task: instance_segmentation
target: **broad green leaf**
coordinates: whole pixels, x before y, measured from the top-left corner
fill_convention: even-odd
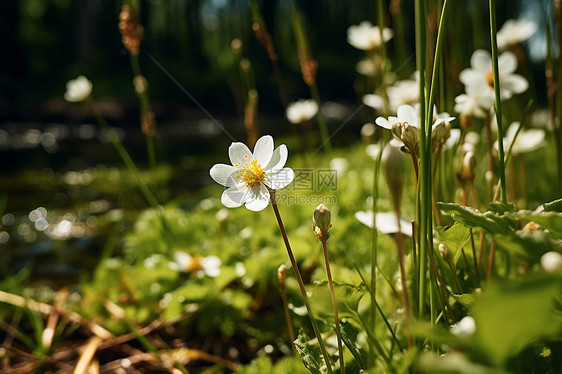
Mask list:
[[[521,214],[520,213],[520,217],[525,220],[534,222],[541,226],[542,229],[547,229],[558,238],[562,238],[562,214],[557,212],[547,212],[532,214],[534,213],[525,212]]]
[[[511,253],[524,257],[534,262],[538,262],[543,253],[553,250],[562,251],[562,243],[558,240],[552,240],[551,235],[543,230],[539,230],[528,232],[519,230],[508,235],[498,235],[494,236],[497,243]]]
[[[347,317],[353,317],[358,309],[359,302],[367,290],[363,285],[358,286],[342,283],[338,283],[334,282],[334,288],[338,312],[340,318]],[[312,294],[310,298],[313,308],[316,312],[317,316],[321,318],[325,318],[331,325],[333,322],[333,309],[328,281],[315,281],[310,290]]]
[[[357,327],[346,321],[340,321],[341,332],[343,341],[354,357],[359,364],[361,369],[365,370],[366,360],[366,352],[362,350],[357,343],[357,336],[360,331]]]
[[[443,229],[444,228],[437,228],[439,242],[445,245],[453,259],[455,265],[462,254],[462,249],[466,247],[467,249],[471,247],[469,246],[470,240],[470,229],[462,224],[455,223],[451,227]],[[465,253],[470,253],[470,251],[465,250]]]
[[[463,293],[465,294],[451,294],[450,299],[450,303],[457,302],[464,306],[464,307],[469,308],[474,304],[475,298],[473,294],[467,293]]]
[[[302,359],[305,366],[314,374],[323,374],[328,372],[320,348],[316,339],[311,341],[302,329],[294,343],[297,350]]]
[[[531,344],[540,340],[559,339],[562,332],[562,304],[562,276],[549,276],[519,283],[493,284],[477,298],[471,313],[476,320],[476,330],[473,338],[480,353],[492,364],[499,367],[504,366],[509,358],[515,356]]]
[[[451,214],[455,221],[460,222],[469,227],[479,227],[493,234],[502,234],[506,235],[516,229],[515,221],[511,218],[504,215],[500,216],[492,212],[488,212],[482,213],[477,210],[467,207],[450,203],[444,203],[438,202],[437,207],[446,213]]]
[[[546,212],[562,212],[562,199],[558,199],[548,203],[546,203],[543,205],[545,213]]]

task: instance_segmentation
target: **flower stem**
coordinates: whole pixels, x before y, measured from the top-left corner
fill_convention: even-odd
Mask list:
[[[275,191],[270,189],[271,199],[271,204],[275,214],[291,264],[299,285],[302,297],[306,307],[312,327],[319,344],[322,354],[324,358],[328,373],[333,373],[331,361],[328,354],[320,331],[310,305],[308,297],[300,271],[298,267],[291,248],[289,242],[277,205],[275,198]]]
[[[329,262],[327,248],[326,240],[321,239],[323,250],[326,269],[330,291],[331,299],[333,307],[334,317],[336,330],[336,334],[338,339],[338,344],[340,367],[340,373],[345,374],[345,369],[343,352],[342,343],[342,338],[337,308],[336,298],[333,284]]]
[[[495,104],[497,123],[498,145],[499,167],[499,177],[501,185],[501,203],[507,203],[507,199],[505,173],[505,165],[503,143],[503,131],[501,105],[499,68],[498,65],[498,51],[496,33],[496,17],[495,0],[489,0],[490,16],[490,25],[492,64],[494,81],[495,100]]]

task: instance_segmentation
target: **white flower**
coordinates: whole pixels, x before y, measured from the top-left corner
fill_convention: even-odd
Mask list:
[[[454,110],[460,114],[481,118],[485,118],[487,113],[488,113],[494,104],[495,98],[493,89],[489,86],[488,82],[480,78],[466,84],[465,87],[466,93],[460,95],[455,98],[455,103]]]
[[[334,158],[330,161],[329,165],[330,169],[335,170],[338,176],[344,174],[347,170],[349,166],[349,162],[346,158]]]
[[[517,60],[515,55],[511,51],[506,51],[499,56],[498,63],[500,80],[501,96],[502,100],[511,98],[512,95],[521,93],[527,90],[528,86],[527,80],[522,76],[514,73],[517,68]],[[475,50],[471,58],[471,68],[464,69],[459,76],[461,82],[467,86],[478,80],[484,80],[493,90],[493,82],[492,59],[490,53],[486,50]]]
[[[455,128],[450,130],[450,135],[448,139],[444,142],[443,149],[452,149],[457,145],[460,140],[462,132],[460,129]]]
[[[391,116],[387,119],[383,117],[378,117],[375,122],[381,127],[391,130],[394,137],[405,145],[411,153],[419,154],[419,136],[421,120],[419,116],[419,106],[415,108],[409,105],[401,105],[397,111],[397,117]],[[432,144],[435,139],[436,142],[449,136],[447,129],[442,126],[447,127],[454,118],[450,116],[445,112],[437,114],[434,106],[434,114],[433,112],[434,122],[432,125]],[[437,134],[440,137],[434,139]]]
[[[551,251],[546,253],[541,256],[540,261],[541,266],[545,271],[549,273],[553,273],[562,271],[562,254],[554,251]]]
[[[359,61],[356,66],[356,71],[360,74],[367,76],[375,76],[377,71],[377,69],[374,62],[372,58],[368,58]]]
[[[545,131],[538,129],[531,129],[527,130],[521,130],[517,136],[511,152],[514,155],[522,154],[531,152],[539,148],[544,145],[545,135]],[[508,128],[504,137],[504,150],[507,151],[513,140],[519,126],[519,122],[513,122]],[[495,150],[499,149],[497,140],[494,144]]]
[[[518,44],[523,41],[527,39],[536,32],[538,27],[535,22],[523,19],[518,20],[510,19],[505,22],[501,28],[497,33],[497,45],[500,50],[507,48],[510,46]]]
[[[476,327],[474,318],[470,316],[465,316],[465,317],[458,322],[458,323],[451,326],[451,333],[457,336],[462,338],[466,338],[475,333]]]
[[[398,225],[395,212],[386,212],[382,213],[380,212],[376,214],[376,223],[377,231],[383,234],[393,234],[398,232]],[[360,211],[355,213],[355,218],[360,222],[370,228],[373,228],[373,211]],[[411,221],[404,217],[401,217],[400,222],[400,230],[403,235],[412,237],[412,228]]]
[[[347,31],[347,42],[357,49],[368,51],[378,48],[381,44],[381,33],[378,26],[374,26],[368,21],[363,21],[358,25],[350,26]],[[382,36],[383,42],[386,42],[392,38],[393,34],[392,30],[385,28],[382,31]]]
[[[386,92],[389,102],[389,108],[391,112],[396,112],[401,105],[414,105],[419,102],[419,75],[417,71],[412,74],[411,79],[397,81],[386,88]],[[373,94],[364,95],[362,100],[364,104],[380,111],[384,110],[384,102],[381,96]]]
[[[174,262],[169,262],[169,268],[176,271],[183,272],[197,273],[198,275],[203,274],[212,277],[217,277],[220,273],[221,260],[217,256],[199,257],[197,256],[193,257],[187,253],[182,251],[174,252]]]
[[[286,110],[286,115],[288,119],[291,123],[298,124],[308,121],[316,115],[318,111],[318,107],[317,102],[311,99],[307,100],[303,99],[289,104]]]
[[[244,143],[233,142],[229,149],[229,157],[232,165],[216,164],[210,170],[211,177],[218,183],[228,188],[221,195],[221,202],[228,208],[238,207],[245,203],[246,208],[253,211],[261,211],[269,204],[270,198],[269,189],[274,190],[284,188],[292,182],[295,175],[292,169],[284,166],[288,156],[287,147],[283,144],[274,150],[274,142],[272,136],[266,135],[257,140],[253,154]]]
[[[81,75],[76,78],[76,79],[68,81],[66,85],[66,91],[64,95],[65,100],[72,102],[79,102],[84,100],[90,96],[92,89],[92,84],[85,76]]]

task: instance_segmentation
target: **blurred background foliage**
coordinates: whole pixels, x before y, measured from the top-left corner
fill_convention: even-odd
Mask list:
[[[4,56],[0,62],[0,117],[6,119],[24,119],[61,113],[61,105],[51,102],[61,100],[65,82],[82,73],[94,82],[95,97],[130,102],[136,101],[131,86],[132,75],[128,55],[122,44],[117,24],[121,1],[83,0],[10,0],[0,3],[0,23]],[[244,42],[244,54],[252,63],[260,96],[260,110],[282,114],[283,107],[277,95],[270,61],[253,34],[249,1],[243,0],[137,0],[145,33],[140,56],[142,69],[150,84],[151,98],[168,106],[195,107],[151,60],[151,55],[212,113],[236,113],[232,93],[233,83],[238,77],[237,61],[229,45],[235,37]],[[356,101],[358,87],[354,87],[355,65],[362,53],[346,43],[346,31],[349,26],[367,19],[377,24],[376,1],[310,0],[299,2],[313,55],[319,66],[318,84],[324,100]],[[454,19],[449,24],[445,50],[452,90],[459,92],[458,72],[467,65],[472,51],[477,48],[488,48],[487,1],[454,1],[451,14]],[[258,2],[268,30],[272,34],[290,101],[307,96],[307,87],[302,83],[291,21],[291,1],[268,0]],[[392,0],[387,2],[391,10],[399,6],[401,13],[388,13],[385,21],[397,34],[389,45],[397,65],[393,67],[399,78],[408,78],[414,69],[413,46],[413,2]],[[507,19],[521,16],[543,24],[551,6],[549,1],[523,0],[516,1],[504,0],[497,2],[499,26]],[[532,62],[539,63],[544,57],[544,30],[540,29],[530,41]],[[541,64],[536,75],[537,95],[544,99],[544,72]],[[430,32],[435,32],[435,3],[430,9]],[[402,29],[395,29],[398,23],[402,23]],[[399,52],[397,44],[405,46]],[[163,114],[173,115],[173,110]]]

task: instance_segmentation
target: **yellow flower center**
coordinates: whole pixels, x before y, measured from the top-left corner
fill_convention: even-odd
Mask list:
[[[186,270],[193,273],[194,272],[202,269],[203,267],[202,258],[197,256],[193,257],[192,257],[190,262],[187,264],[186,265]]]
[[[246,162],[236,173],[236,178],[239,178],[243,182],[249,187],[256,187],[265,183],[266,175],[262,168],[260,164],[257,163],[257,160],[251,160],[250,162]],[[234,166],[238,167],[241,163],[236,163]]]

